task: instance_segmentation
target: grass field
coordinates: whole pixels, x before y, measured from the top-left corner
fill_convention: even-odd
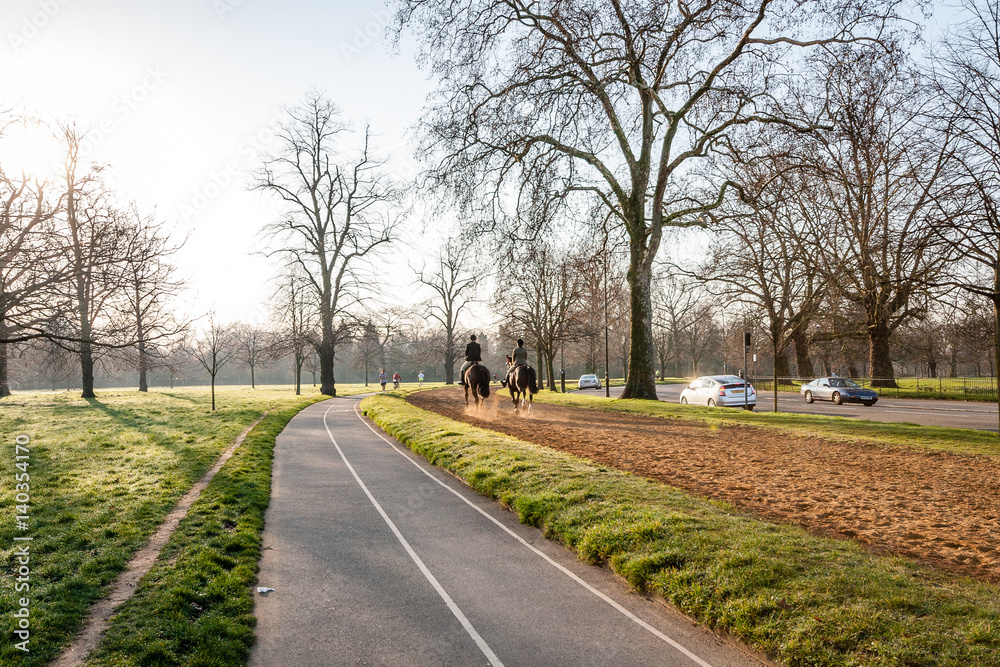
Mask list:
[[[85,400],[69,393],[18,393],[0,402],[0,480],[0,505],[8,519],[0,523],[0,610],[2,634],[7,640],[0,644],[0,664],[43,665],[56,656],[77,631],[89,605],[102,596],[135,551],[143,545],[184,492],[206,472],[221,451],[266,410],[276,414],[257,427],[247,442],[258,442],[262,432],[272,442],[277,422],[320,397],[309,388],[298,398],[289,387],[222,387],[216,387],[219,410],[211,413],[208,388],[155,389],[144,395],[133,390],[102,390],[97,399]],[[30,654],[14,648],[15,613],[24,594],[30,596]],[[15,592],[15,549],[25,544],[14,537],[30,537],[29,591]],[[19,510],[14,482],[16,474],[30,474],[30,502]],[[21,434],[29,439],[27,459],[15,459],[15,437]],[[17,514],[28,516],[25,530],[18,529],[12,517]],[[254,531],[236,522],[244,544]],[[224,484],[228,476],[220,472],[208,489]],[[264,477],[252,482],[256,486],[269,479],[269,453]],[[243,459],[235,456],[222,471],[239,466]],[[211,569],[206,561],[203,573]]]
[[[1000,666],[1000,588],[980,582],[951,577],[901,558],[879,557],[850,542],[813,536],[799,528],[756,520],[727,504],[698,499],[669,486],[648,481],[593,463],[425,412],[392,395],[366,398],[361,407],[383,428],[429,460],[455,473],[477,490],[504,503],[519,515],[521,522],[542,528],[548,537],[562,542],[589,562],[607,565],[639,590],[662,596],[704,623],[731,633],[789,666],[907,665]],[[544,393],[546,400],[586,403],[594,398]],[[704,421],[722,418],[705,410],[687,414]],[[826,428],[820,424],[775,424],[781,428]],[[629,410],[629,402],[605,403],[606,408]],[[739,413],[738,422],[760,416]]]
[[[652,401],[625,401],[598,396],[544,391],[535,396],[535,400],[555,404],[640,414],[712,424],[746,424],[776,429],[795,434],[850,440],[862,439],[895,445],[912,446],[954,452],[1000,456],[1000,439],[996,434],[979,430],[927,426],[905,423],[890,423],[853,419],[844,417],[812,415],[793,413],[760,413],[729,409],[711,408]]]

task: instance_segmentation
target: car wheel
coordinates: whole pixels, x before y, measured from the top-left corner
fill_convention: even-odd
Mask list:
[[[708,407],[715,407],[716,405],[715,401],[712,399],[708,399],[707,404]]]
[[[686,397],[681,397],[680,402],[682,404],[688,404],[688,401]]]
[[[814,401],[813,395],[811,391],[807,391],[804,396],[805,398],[805,402],[809,404],[813,403]]]
[[[837,405],[841,405],[843,401],[842,400],[841,394],[838,392],[834,392],[832,396],[832,400],[833,404]]]
[[[874,404],[874,402],[866,401],[862,403],[867,407],[872,407]]]

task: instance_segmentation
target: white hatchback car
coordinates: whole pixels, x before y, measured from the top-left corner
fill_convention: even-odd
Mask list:
[[[756,407],[756,394],[754,388],[738,376],[728,375],[706,376],[698,378],[688,385],[682,392],[680,398],[680,403],[716,406],[746,407],[749,411]]]
[[[593,388],[600,389],[602,385],[600,380],[596,374],[585,374],[580,377],[578,381],[578,389]]]

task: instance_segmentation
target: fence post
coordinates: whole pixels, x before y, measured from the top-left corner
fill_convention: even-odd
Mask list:
[[[967,378],[963,378],[963,400],[967,402]]]

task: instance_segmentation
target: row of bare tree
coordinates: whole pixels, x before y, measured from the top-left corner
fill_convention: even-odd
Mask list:
[[[141,391],[146,389],[146,374],[160,342],[183,328],[167,306],[182,286],[168,260],[178,247],[172,244],[164,227],[154,216],[142,213],[135,204],[122,204],[104,181],[101,167],[84,163],[81,157],[81,134],[71,122],[54,128],[65,152],[57,176],[45,181],[34,175],[13,172],[0,161],[0,377],[0,397],[9,395],[8,360],[11,345],[34,344],[71,351],[78,360],[84,397],[93,397],[95,360],[110,350],[129,354],[139,373]],[[0,133],[35,121],[0,112]]]

